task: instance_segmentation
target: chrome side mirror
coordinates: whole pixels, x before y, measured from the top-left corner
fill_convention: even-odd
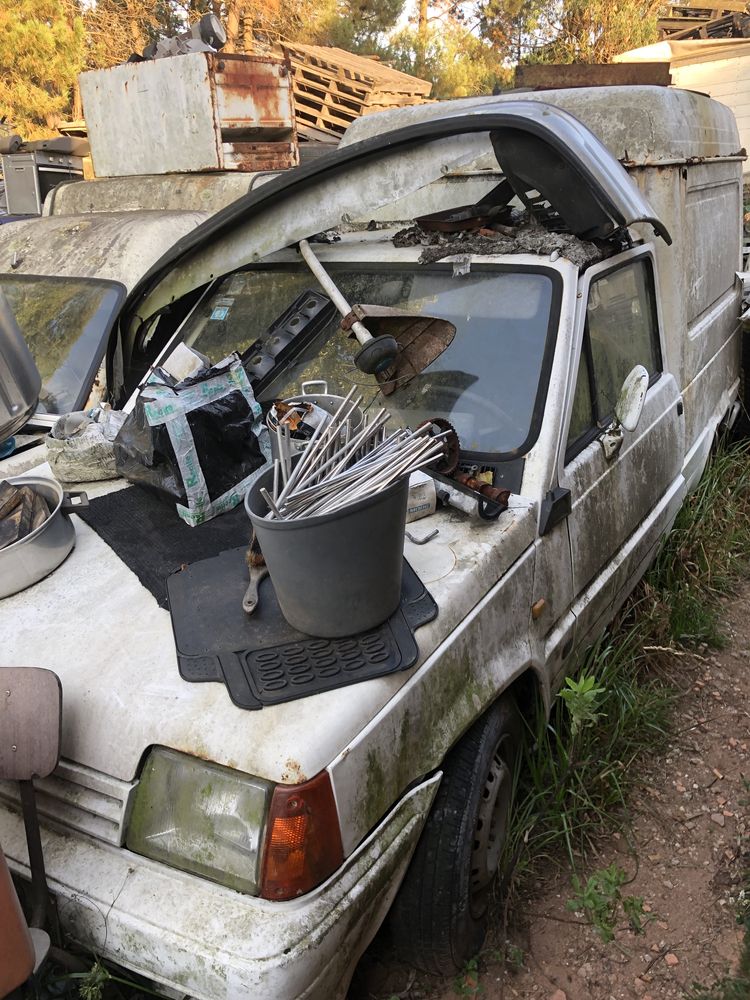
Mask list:
[[[623,443],[623,430],[630,432],[635,430],[640,420],[648,388],[649,376],[645,367],[641,365],[636,365],[627,376],[621,389],[615,409],[615,416],[613,422],[600,439],[605,458],[611,461],[618,453]]]

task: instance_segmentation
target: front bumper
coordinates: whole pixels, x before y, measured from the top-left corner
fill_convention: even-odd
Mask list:
[[[441,777],[438,773],[406,794],[367,839],[326,883],[298,900],[278,904],[238,893],[85,836],[44,826],[42,836],[49,887],[57,898],[61,922],[71,938],[92,951],[176,992],[204,1000],[235,1000],[258,997],[269,1000],[332,1000],[345,995],[355,965],[389,909],[415,847]],[[12,872],[28,878],[26,845],[21,816],[1,808],[0,839]]]

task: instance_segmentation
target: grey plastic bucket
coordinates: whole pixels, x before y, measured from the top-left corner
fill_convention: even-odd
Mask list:
[[[379,626],[396,610],[400,601],[405,523],[408,494],[408,476],[385,490],[337,512],[321,516],[288,521],[266,519],[267,505],[259,491],[272,486],[273,470],[269,470],[255,482],[245,497],[245,507],[255,530],[283,615],[292,626],[309,635],[330,638],[357,634]]]

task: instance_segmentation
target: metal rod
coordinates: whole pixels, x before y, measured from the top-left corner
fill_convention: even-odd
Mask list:
[[[267,516],[285,520],[295,520],[333,512],[383,490],[404,476],[435,461],[444,451],[444,439],[449,432],[431,433],[428,425],[413,431],[409,429],[387,430],[390,414],[383,408],[375,416],[366,415],[359,430],[353,431],[350,417],[362,401],[362,396],[355,398],[353,387],[330,419],[318,426],[302,456],[292,470],[291,436],[286,427],[277,426],[279,458],[274,468],[274,489],[272,497],[264,488],[261,492],[270,510]]]
[[[314,254],[307,240],[302,239],[299,243],[300,252],[308,266],[324,290],[329,296],[342,317],[348,316],[353,310],[332,279]],[[351,324],[351,329],[360,345],[363,346],[374,338],[360,321],[356,320]]]
[[[44,928],[49,902],[49,893],[46,881],[46,876],[34,788],[31,780],[19,780],[19,786],[23,818],[26,835],[32,883],[31,898],[31,914],[28,926],[36,928]]]

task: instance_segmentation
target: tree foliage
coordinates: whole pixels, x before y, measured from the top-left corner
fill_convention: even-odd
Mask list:
[[[433,81],[433,96],[440,98],[487,94],[511,81],[513,65],[521,61],[570,62],[605,62],[626,49],[654,41],[660,0],[410,0],[253,0],[0,0],[0,111],[28,135],[38,134],[60,117],[81,114],[76,104],[76,75],[81,69],[108,66],[125,60],[159,34],[173,34],[210,11],[221,18],[228,32],[227,52],[265,51],[281,40],[333,45],[379,58],[397,68]]]
[[[0,115],[4,115],[12,125],[26,135],[35,135],[48,131],[69,106],[74,82],[84,62],[85,36],[83,23],[76,6],[66,0],[3,0],[0,10]]]
[[[432,96],[439,99],[471,96],[479,94],[491,94],[497,85],[509,83],[511,71],[502,67],[493,48],[459,24],[449,23],[439,27],[428,25],[427,31],[420,36],[416,28],[409,27],[396,34],[384,53],[387,61],[397,69],[431,80],[433,84]]]
[[[655,41],[657,37],[656,24],[658,11],[664,4],[659,0],[566,0],[560,6],[559,15],[554,22],[555,35],[544,51],[545,62],[566,62],[607,63],[617,54]]]
[[[404,9],[405,0],[346,0],[334,8],[326,26],[329,43],[356,52],[371,52],[381,50],[383,37],[394,28]]]
[[[656,23],[660,9],[665,6],[662,0],[480,0],[480,20],[482,33],[493,42],[506,59],[516,62],[523,61],[606,63],[621,52],[650,43],[657,38]]]

